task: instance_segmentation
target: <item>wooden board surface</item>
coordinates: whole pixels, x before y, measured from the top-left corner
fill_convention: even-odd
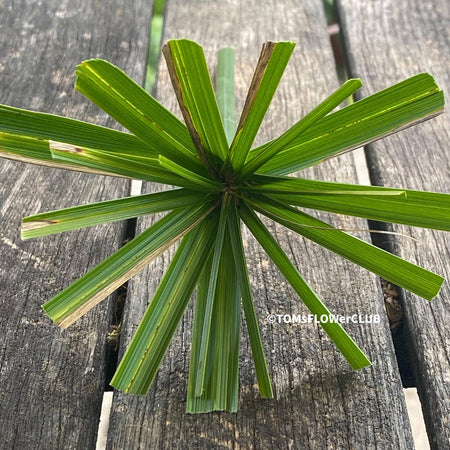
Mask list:
[[[355,0],[339,0],[340,13],[349,56],[351,75],[361,77],[365,84],[364,95],[423,71],[431,73],[445,93],[448,103],[450,88],[449,51],[450,45],[448,28],[450,21],[450,8],[447,0],[362,2]],[[396,253],[445,277],[447,281],[440,293],[431,303],[407,292],[403,292],[406,336],[432,448],[447,448],[450,441],[450,329],[448,325],[450,321],[450,237],[448,233],[402,227],[394,228],[416,238],[419,242],[397,237],[392,244]],[[432,120],[372,145],[367,149],[374,183],[383,185],[450,193],[450,155],[448,147],[450,124],[450,113],[447,105],[446,113]]]
[[[219,413],[188,415],[184,413],[192,323],[192,304],[179,328],[148,396],[135,397],[115,392],[107,448],[239,448],[276,449],[293,448],[413,448],[412,440],[388,325],[384,312],[383,298],[377,278],[281,228],[270,225],[283,247],[331,310],[344,314],[380,314],[382,324],[350,324],[345,327],[372,359],[373,367],[354,373],[317,325],[268,324],[265,320],[268,314],[307,314],[306,310],[249,234],[245,235],[257,311],[275,392],[275,400],[259,399],[249,345],[244,335],[241,342],[240,409],[237,414]],[[236,48],[236,58],[238,109],[242,107],[262,43],[267,40],[294,40],[298,44],[257,142],[275,137],[333,91],[338,85],[321,2],[284,0],[245,1],[225,0],[220,2],[168,0],[164,39],[185,37],[198,41],[205,49],[209,65],[214,67],[216,50],[228,44]],[[130,283],[121,339],[122,353],[129,342],[168,263],[169,255],[163,255]],[[328,162],[302,175],[326,180],[357,181],[351,154]],[[157,96],[165,105],[179,114],[164,62],[160,66]],[[342,228],[367,228],[366,222],[320,214]],[[155,219],[146,219],[138,221],[138,231],[147,228]]]
[[[22,242],[19,233],[21,218],[33,213],[127,195],[129,187],[126,181],[10,162],[2,159],[0,163],[0,335],[0,449],[94,449],[104,384],[104,372],[110,301],[98,307],[68,330],[62,332],[45,315],[40,305],[119,247],[124,235],[124,224],[117,224]],[[73,89],[75,66],[84,59],[101,56],[115,62],[142,83],[144,76],[151,2],[138,0],[127,1],[126,9],[121,1],[95,2],[90,0],[20,1],[4,0],[0,4],[0,102],[19,107],[50,112],[113,126],[113,122]]]

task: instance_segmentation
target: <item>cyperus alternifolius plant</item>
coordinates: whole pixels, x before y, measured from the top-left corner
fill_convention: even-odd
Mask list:
[[[233,50],[224,48],[219,54],[218,75],[215,95],[201,46],[186,40],[169,41],[163,49],[172,81],[185,121],[185,125],[116,67],[101,59],[84,61],[77,68],[76,88],[128,129],[130,134],[62,117],[0,106],[0,155],[26,162],[168,184],[176,189],[37,214],[23,220],[22,235],[24,239],[165,211],[165,216],[45,304],[44,311],[64,329],[176,242],[179,246],[113,378],[111,385],[127,393],[146,394],[191,296],[196,292],[187,406],[188,413],[221,410],[237,411],[238,399],[239,345],[241,306],[245,317],[261,396],[273,396],[255,312],[241,234],[241,223],[245,224],[314,316],[331,314],[280,247],[256,213],[260,213],[390,281],[425,298],[432,299],[440,289],[443,278],[339,230],[299,209],[303,207],[377,220],[445,230],[450,228],[450,195],[311,180],[289,175],[440,113],[444,105],[443,95],[430,75],[422,73],[335,112],[331,112],[362,85],[358,79],[351,79],[278,138],[252,149],[253,142],[295,44],[266,42],[263,47],[238,125],[234,120]],[[354,370],[370,365],[369,360],[338,322],[328,322],[321,325]]]

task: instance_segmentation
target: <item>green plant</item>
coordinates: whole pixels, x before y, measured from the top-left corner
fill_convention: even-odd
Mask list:
[[[163,50],[186,126],[117,68],[104,60],[87,60],[77,67],[76,88],[128,129],[129,134],[62,117],[0,106],[0,152],[3,157],[45,165],[175,185],[176,189],[37,214],[23,220],[22,235],[24,239],[162,211],[171,212],[74,283],[43,305],[45,312],[64,329],[177,241],[181,242],[111,382],[114,387],[128,393],[146,394],[191,296],[197,287],[188,391],[187,411],[238,410],[238,365],[241,299],[262,397],[273,396],[256,317],[241,235],[241,222],[246,225],[312,313],[318,316],[331,314],[297,270],[255,212],[264,215],[394,283],[431,300],[440,289],[443,278],[334,228],[297,208],[297,206],[417,226],[449,230],[450,219],[449,196],[444,194],[316,181],[287,175],[439,114],[445,105],[443,95],[429,74],[420,74],[335,112],[331,112],[362,84],[353,78],[275,140],[253,149],[253,142],[295,44],[286,42],[264,44],[237,129],[235,122],[233,50],[225,49],[220,52],[215,96],[201,46],[186,40],[169,41]],[[355,371],[371,363],[338,322],[321,324]]]

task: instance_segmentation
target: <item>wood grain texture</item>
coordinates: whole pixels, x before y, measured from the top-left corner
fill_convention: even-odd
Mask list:
[[[383,299],[377,278],[281,228],[270,224],[270,228],[305,277],[332,310],[344,314],[381,314],[382,324],[350,324],[345,327],[372,359],[373,367],[354,373],[317,325],[268,324],[265,319],[269,313],[284,314],[308,314],[305,308],[249,234],[244,235],[257,311],[275,392],[274,401],[259,398],[249,344],[245,335],[241,339],[240,408],[238,414],[220,413],[185,415],[185,403],[192,323],[192,304],[188,310],[176,334],[148,396],[134,397],[116,392],[114,396],[108,444],[109,449],[134,448],[253,448],[257,449],[338,448],[413,448],[412,440],[388,325],[384,313]],[[204,47],[208,64],[214,68],[217,49],[230,45],[236,48],[238,110],[242,108],[262,43],[267,40],[293,40],[298,44],[257,139],[259,143],[278,135],[333,91],[338,86],[321,1],[227,0],[219,2],[168,0],[164,39],[185,37],[196,40]],[[121,339],[122,353],[129,342],[167,266],[170,255],[164,255],[130,283]],[[327,180],[356,181],[351,153],[308,171],[302,175]],[[166,69],[161,63],[158,78],[157,96],[171,111],[179,111]],[[366,222],[320,214],[321,219],[327,219],[342,228],[367,228]],[[137,226],[142,231],[155,219],[142,219]]]
[[[448,29],[450,10],[448,0],[381,1],[361,2],[354,0],[339,0],[339,6],[350,66],[351,75],[361,77],[365,86],[362,95],[366,95],[422,71],[431,73],[448,98],[450,87],[450,73],[448,60],[450,44]],[[447,448],[450,441],[450,330],[448,326],[450,319],[450,238],[448,233],[402,227],[394,227],[398,231],[409,234],[419,240],[419,244],[399,237],[392,242],[395,252],[403,257],[438,273],[448,279],[439,295],[430,303],[407,292],[403,293],[404,317],[409,348],[432,449]],[[450,114],[447,106],[446,113],[432,120],[372,145],[367,149],[374,184],[449,193],[450,183],[450,160],[448,148],[450,124]]]
[[[0,449],[94,449],[104,385],[105,354],[111,302],[107,301],[66,331],[62,331],[46,317],[40,305],[119,247],[124,235],[124,224],[116,224],[23,242],[20,238],[19,228],[22,217],[33,213],[127,195],[129,187],[127,181],[39,167],[1,160],[0,165],[0,292],[0,426],[1,432]],[[128,1],[126,9],[121,1],[97,2],[88,0],[39,2],[28,0],[16,1],[4,0],[0,6],[0,102],[23,108],[55,113],[108,125],[116,126],[106,116],[73,89],[75,66],[84,59],[95,57],[107,58],[125,69],[141,83],[144,78],[148,28],[151,1]]]

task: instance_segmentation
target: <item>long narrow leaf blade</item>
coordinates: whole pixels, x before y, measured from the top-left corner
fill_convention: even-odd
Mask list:
[[[194,192],[184,189],[177,189],[167,191],[141,195],[99,202],[53,211],[38,214],[24,218],[22,222],[21,233],[22,239],[34,238],[109,222],[124,220],[163,211],[168,211],[179,208],[198,205],[205,202],[204,194]]]
[[[62,142],[74,145],[99,149],[104,151],[124,153],[132,155],[154,156],[158,154],[145,143],[133,135],[108,128],[73,119],[46,113],[37,112],[15,108],[10,106],[0,105],[0,131],[18,135]]]
[[[334,228],[324,222],[314,218],[291,207],[287,207],[282,204],[267,199],[252,202],[256,210],[294,231],[374,273],[395,284],[430,300],[438,294],[444,280],[442,277],[383,250],[348,234]]]
[[[328,182],[288,177],[269,177],[258,175],[251,177],[255,185],[248,187],[248,191],[264,193],[273,198],[288,204],[365,218],[374,220],[408,225],[450,231],[450,194],[409,190],[399,190],[391,188]]]
[[[240,228],[240,220],[236,208],[236,204],[232,206],[228,220],[228,227],[237,277],[240,288],[247,327],[257,376],[260,393],[263,398],[273,398],[273,393],[260,333],[251,290],[246,261]]]
[[[239,338],[241,318],[240,313],[240,295],[228,232],[224,237],[223,253],[221,257],[215,292],[214,307],[212,314],[208,348],[206,358],[205,376],[204,376],[201,354],[201,346],[202,336],[208,302],[208,292],[211,280],[210,273],[200,280],[204,286],[199,285],[200,296],[197,300],[194,322],[194,329],[187,399],[186,411],[190,413],[209,412],[215,410],[226,410],[232,412],[237,412],[238,406],[239,380]],[[204,379],[202,383],[203,387],[201,394],[197,395],[195,388],[200,377]]]
[[[244,167],[241,173],[241,178],[245,178],[249,175],[255,172],[275,155],[295,139],[298,139],[300,135],[334,109],[363,85],[359,79],[349,79],[341,87],[304,117],[292,127],[275,140],[268,146],[263,148],[260,153],[254,156]]]
[[[275,156],[261,168],[259,172],[273,175],[284,175],[319,163],[324,160],[354,149],[433,117],[441,113],[444,107],[444,96],[431,76],[425,73],[417,75],[368,97],[325,117],[317,124],[310,128]],[[259,153],[264,146],[251,151],[250,157]]]
[[[78,66],[76,71],[77,77],[75,87],[81,92],[143,141],[156,152],[190,168],[200,167],[198,159],[192,147],[192,143],[187,132],[185,125],[117,67],[104,60],[95,59],[85,61]]]
[[[227,47],[219,50],[216,77],[216,96],[219,109],[222,119],[225,133],[228,145],[231,145],[236,131],[236,107],[235,94],[234,71],[234,49]]]
[[[189,369],[186,412],[192,413],[199,408],[195,407],[199,399],[198,388],[199,383],[202,387],[203,401],[202,407],[208,409],[213,406],[210,404],[205,405],[205,399],[206,393],[203,389],[205,368],[200,365],[200,356],[203,339],[204,341],[203,331],[205,324],[206,317],[208,314],[207,308],[208,298],[208,293],[210,289],[211,282],[213,253],[211,254],[203,269],[201,274],[198,280],[193,323],[192,329],[191,350]],[[207,364],[211,355],[209,353]],[[212,247],[215,245],[213,241]],[[210,402],[213,403],[213,398]]]
[[[129,345],[111,382],[112,386],[124,392],[137,395],[145,395],[148,391],[179,322],[187,305],[205,263],[210,253],[214,235],[214,227],[203,224],[200,224],[185,237],[173,258],[138,328]]]
[[[89,272],[62,291],[42,306],[51,319],[61,327],[66,328],[115,290],[192,229],[214,208],[207,205],[192,210],[180,209],[169,214],[114,253]]]
[[[162,49],[182,113],[193,142],[202,161],[212,171],[217,172],[227,155],[228,146],[222,122],[202,48],[197,43],[187,40],[170,40]]]
[[[63,164],[84,167],[92,171],[98,171],[102,169],[107,171],[115,176],[120,176],[130,178],[156,182],[195,189],[197,185],[163,168],[160,164],[158,159],[145,158],[123,154],[103,152],[95,149],[74,146],[58,142],[50,141],[49,148],[51,154],[54,160]]]
[[[199,374],[198,372],[195,388],[195,396],[201,396],[204,388],[204,382],[207,360],[209,345],[209,339],[211,332],[213,310],[216,299],[216,289],[219,272],[219,266],[221,262],[227,223],[227,217],[230,205],[230,201],[228,197],[222,201],[220,212],[217,232],[215,242],[208,288],[205,303],[205,310],[203,314],[204,319],[200,337],[200,347],[198,357],[198,362]]]
[[[254,74],[246,101],[240,118],[235,137],[230,148],[229,161],[235,172],[239,172],[245,162],[259,128],[269,106],[287,64],[295,46],[294,42],[266,42],[263,46]]]
[[[330,312],[305,281],[278,244],[256,215],[256,214],[243,204],[240,210],[241,217],[247,226],[263,248],[311,312],[313,314],[318,317],[323,315],[330,316]],[[332,321],[320,324],[354,370],[355,370],[371,365],[369,360],[345,331],[340,324]]]
[[[111,176],[118,176],[116,173],[107,171],[105,167],[100,166],[94,167],[88,167],[73,161],[58,161],[53,158],[50,148],[50,142],[45,139],[3,132],[0,132],[0,156],[6,159],[22,162],[50,167]]]

